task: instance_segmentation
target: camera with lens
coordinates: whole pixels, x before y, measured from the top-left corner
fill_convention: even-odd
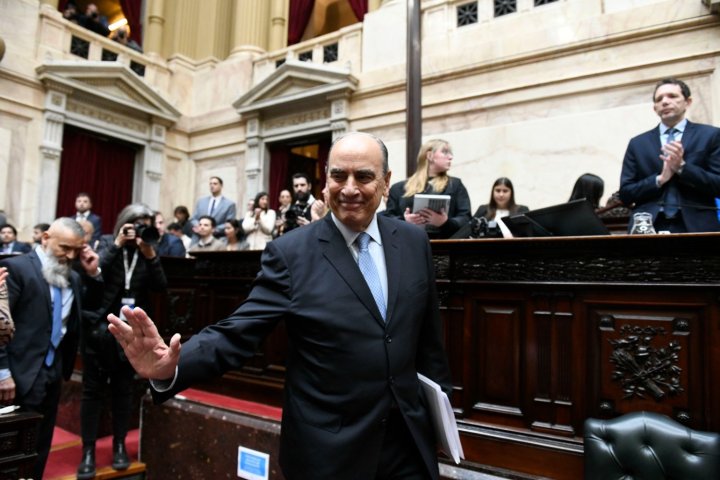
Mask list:
[[[309,198],[309,193],[303,192],[298,192],[296,196],[296,202],[291,205],[285,213],[285,222],[283,231],[286,232],[298,227],[298,218],[303,217],[308,218],[305,216],[308,208],[307,202]]]
[[[142,239],[142,241],[150,245],[155,246],[159,243],[160,235],[158,229],[153,226],[147,225],[143,223],[137,223],[132,227],[126,227],[122,230],[124,235],[128,235],[131,228],[135,230],[136,236]]]
[[[495,238],[502,237],[502,234],[498,225],[495,220],[488,221],[485,217],[472,217],[469,223],[470,229],[469,238]]]

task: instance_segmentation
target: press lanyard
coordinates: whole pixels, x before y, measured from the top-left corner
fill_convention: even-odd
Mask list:
[[[123,258],[125,274],[125,288],[126,292],[130,292],[130,285],[133,273],[137,263],[138,258],[138,254],[137,250],[134,251],[132,261],[130,265],[128,265],[128,257],[127,250],[123,248]]]

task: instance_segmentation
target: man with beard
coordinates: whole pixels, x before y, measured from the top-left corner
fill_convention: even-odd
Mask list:
[[[12,341],[6,346],[0,348],[0,402],[7,404],[14,403],[44,416],[38,427],[37,442],[38,457],[36,461],[33,478],[42,479],[51,443],[61,390],[61,378],[69,379],[74,367],[81,313],[81,297],[89,303],[100,298],[102,289],[98,255],[83,241],[84,232],[77,222],[70,218],[58,218],[42,235],[41,246],[28,254],[11,258],[0,263],[8,270],[7,283],[10,307],[16,330]],[[82,283],[86,286],[84,295],[80,274],[72,270],[72,261],[78,257],[83,269]]]

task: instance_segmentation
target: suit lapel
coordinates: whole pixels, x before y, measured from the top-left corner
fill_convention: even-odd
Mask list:
[[[398,245],[396,235],[397,229],[383,215],[378,215],[378,224],[382,239],[386,265],[387,274],[388,296],[386,318],[386,323],[390,323],[397,299],[400,286],[401,270],[401,264],[400,245]]]
[[[368,309],[378,323],[384,328],[385,323],[381,316],[371,292],[358,266],[350,252],[341,233],[335,226],[332,220],[331,215],[327,215],[323,221],[323,224],[318,237],[324,256],[355,294],[363,305]]]
[[[695,126],[692,122],[688,121],[686,125],[685,129],[683,133],[681,142],[686,153],[689,149],[688,147],[693,144],[695,133],[696,135],[696,130]]]
[[[29,259],[33,267],[33,273],[36,277],[36,281],[46,288],[41,288],[43,298],[48,311],[48,316],[45,317],[50,319],[51,324],[52,322],[52,305],[49,286],[42,274],[42,264],[36,252],[34,250],[28,254]]]

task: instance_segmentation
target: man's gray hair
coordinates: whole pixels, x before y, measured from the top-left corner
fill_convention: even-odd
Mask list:
[[[55,220],[51,226],[52,227],[58,227],[70,230],[72,234],[76,237],[83,238],[85,233],[82,227],[74,218],[68,217],[60,217]]]
[[[387,148],[382,140],[378,137],[372,134],[366,132],[356,131],[348,132],[341,135],[334,139],[332,143],[328,154],[328,158],[330,158],[333,149],[336,144],[341,140],[349,136],[356,135],[363,135],[367,136],[371,138],[379,145],[382,155],[383,175],[387,174],[389,170],[388,153]]]
[[[154,219],[154,211],[146,205],[142,203],[133,203],[124,207],[118,215],[116,223],[113,232],[114,236],[117,236],[123,225],[127,223],[134,223],[135,220],[142,218],[147,218]]]

